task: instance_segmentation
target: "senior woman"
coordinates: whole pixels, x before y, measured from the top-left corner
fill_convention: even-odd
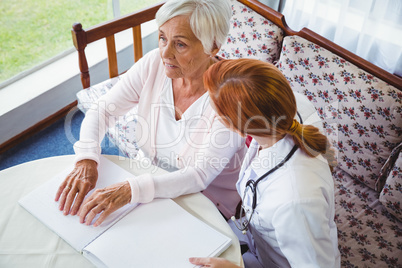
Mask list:
[[[157,198],[172,198],[185,194],[201,191],[214,202],[223,215],[228,218],[235,213],[235,208],[240,199],[235,188],[240,166],[246,151],[244,139],[225,128],[210,105],[208,94],[203,84],[203,74],[216,61],[215,56],[228,33],[231,10],[227,0],[168,0],[157,13],[155,18],[159,28],[159,48],[150,52],[131,67],[118,83],[93,106],[87,113],[81,127],[80,139],[74,146],[76,157],[75,168],[60,186],[55,198],[64,214],[79,215],[81,223],[91,224],[96,215],[101,214],[93,225],[98,226],[109,214],[128,203],[145,203]],[[164,175],[154,176],[150,174],[141,175],[96,191],[84,201],[85,196],[97,183],[97,167],[99,163],[100,145],[111,117],[123,115],[138,104],[138,120],[136,132],[136,140],[144,154],[156,164],[170,167],[174,171]]]

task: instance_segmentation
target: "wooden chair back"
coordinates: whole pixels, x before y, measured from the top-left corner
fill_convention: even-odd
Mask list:
[[[95,41],[105,38],[106,40],[107,54],[108,61],[109,75],[110,79],[119,75],[117,61],[117,57],[115,39],[115,34],[128,29],[132,28],[133,36],[134,57],[134,61],[138,60],[143,56],[142,47],[141,24],[153,20],[157,11],[162,6],[163,2],[147,8],[127,15],[95,26],[84,30],[82,27],[81,23],[74,23],[71,31],[74,45],[78,52],[79,62],[79,66],[81,74],[81,81],[84,89],[90,86],[90,77],[87,60],[85,52],[87,45]]]

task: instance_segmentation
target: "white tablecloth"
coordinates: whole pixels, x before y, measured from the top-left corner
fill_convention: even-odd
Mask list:
[[[72,267],[76,268],[83,267],[94,267],[91,263],[18,204],[18,200],[46,181],[59,173],[72,163],[74,155],[47,158],[26,163],[0,171],[0,267]],[[236,236],[214,205],[210,200],[200,193],[177,197],[173,200],[193,215],[202,220],[217,230],[232,238],[233,244],[220,256],[242,266],[242,261],[239,243]],[[105,156],[110,160],[134,174],[138,174],[135,161],[117,156]]]

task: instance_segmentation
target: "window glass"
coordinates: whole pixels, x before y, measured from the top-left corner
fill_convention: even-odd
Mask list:
[[[121,15],[125,15],[130,13],[148,6],[152,6],[153,5],[161,2],[161,0],[119,0],[120,4],[119,2],[121,13]]]
[[[0,83],[19,73],[47,60],[68,49],[73,47],[71,36],[71,27],[74,22],[81,22],[84,28],[91,26],[112,18],[112,11],[111,4],[108,5],[108,0],[101,1],[97,0],[17,0],[1,0],[0,11],[0,21],[2,26],[0,32],[1,47],[0,70]]]
[[[1,0],[0,11],[0,38],[1,42],[0,49],[0,84],[14,76],[22,72],[30,69],[73,47],[72,39],[70,30],[74,22],[80,22],[84,29],[113,18],[113,6],[112,2],[117,0],[50,0]],[[159,0],[121,0],[120,7],[126,14],[161,1]]]

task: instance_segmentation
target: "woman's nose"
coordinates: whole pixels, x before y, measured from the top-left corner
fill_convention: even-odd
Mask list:
[[[162,51],[162,57],[165,58],[174,58],[174,53],[172,45],[169,43],[166,44],[166,45],[159,49],[163,50]]]

